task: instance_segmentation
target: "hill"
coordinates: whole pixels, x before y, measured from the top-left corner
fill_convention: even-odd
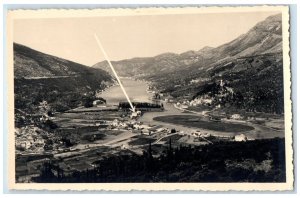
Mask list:
[[[226,82],[233,94],[241,95],[240,99],[242,103],[240,107],[246,108],[246,110],[273,112],[281,113],[283,110],[283,88],[282,37],[281,14],[277,14],[269,17],[257,24],[246,33],[240,36],[232,41],[215,48],[207,47],[197,51],[189,51],[181,54],[167,53],[153,57],[143,58],[137,58],[113,62],[116,69],[122,76],[132,76],[153,82],[155,87],[161,92],[168,94],[176,98],[180,98],[184,97],[190,100],[204,96],[208,94],[214,99],[217,98],[209,87],[219,83],[221,79]],[[100,68],[107,69],[105,61],[94,65],[95,68]],[[230,104],[236,106],[235,102],[229,101]],[[248,105],[248,99],[254,102]],[[265,93],[265,96],[261,96],[260,93]]]
[[[96,92],[104,89],[113,82],[111,77],[107,72],[100,69],[93,68],[60,58],[46,54],[40,52],[14,42],[14,76],[15,108],[28,113],[38,113],[40,104],[42,102],[47,103],[47,108],[48,108],[54,111],[61,111],[76,107],[77,107],[86,95],[92,95]]]

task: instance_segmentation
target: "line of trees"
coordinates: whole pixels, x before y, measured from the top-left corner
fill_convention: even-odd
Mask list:
[[[139,108],[163,108],[163,104],[156,104],[144,102],[134,102],[132,103],[134,107]],[[127,102],[120,102],[119,104],[119,108],[125,109],[130,108],[130,104]]]

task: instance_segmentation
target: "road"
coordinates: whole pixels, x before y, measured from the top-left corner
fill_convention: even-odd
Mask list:
[[[39,79],[50,79],[65,78],[74,77],[78,77],[78,75],[69,75],[67,76],[45,76],[31,77],[24,77],[24,79],[34,79],[32,80]]]

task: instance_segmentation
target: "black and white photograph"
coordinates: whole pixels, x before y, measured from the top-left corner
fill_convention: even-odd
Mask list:
[[[10,137],[10,182],[16,188],[35,189],[35,185],[42,185],[44,190],[50,182],[56,186],[68,185],[67,189],[81,188],[88,189],[90,185],[98,184],[96,188],[104,188],[111,184],[128,185],[131,190],[143,183],[154,189],[166,184],[172,189],[188,188],[189,184],[198,189],[206,188],[235,189],[235,184],[241,184],[243,189],[248,189],[284,190],[291,189],[293,181],[289,45],[289,9],[284,6],[224,7],[215,8],[206,7],[190,8],[172,8],[64,10],[16,10],[8,12],[10,61],[10,108],[12,115]]]

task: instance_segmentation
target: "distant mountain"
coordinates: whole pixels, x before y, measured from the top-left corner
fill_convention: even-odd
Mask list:
[[[213,50],[213,52],[218,54],[222,57],[226,58],[227,57],[238,57],[245,56],[262,54],[269,53],[274,53],[281,52],[282,48],[277,46],[282,46],[282,27],[281,14],[277,15],[271,16],[256,25],[247,32],[247,33],[240,36],[236,39]]]
[[[155,82],[156,85],[162,92],[170,94],[177,98],[184,97],[191,100],[197,98],[208,95],[215,101],[215,105],[233,106],[250,111],[258,111],[274,113],[283,113],[283,73],[282,50],[282,38],[281,15],[274,15],[259,23],[248,31],[247,33],[228,43],[206,51],[207,58],[166,75],[164,74],[149,76],[148,80]],[[231,94],[220,94],[219,85],[221,80],[226,83],[227,88],[231,90]]]
[[[218,62],[240,57],[268,53],[277,53],[282,51],[282,42],[281,15],[274,15],[259,23],[248,31],[247,33],[240,36],[236,39],[230,42],[215,48],[206,46],[198,51],[188,51],[180,54],[170,53],[162,54],[154,57],[136,58],[112,62],[117,72],[122,76],[152,76],[158,73],[163,74],[163,75],[172,72],[176,72],[180,70],[205,67],[206,68],[211,67],[211,63],[218,63]],[[104,69],[110,72],[110,68],[108,66],[106,61],[99,62],[92,67]]]
[[[107,72],[100,69],[93,68],[60,58],[46,54],[40,52],[14,42],[13,48],[14,52],[14,72],[15,84],[14,88],[15,92],[15,102],[16,108],[34,112],[40,102],[47,101],[54,110],[61,109],[67,109],[76,107],[80,102],[84,94],[96,92],[104,89],[108,86],[113,83],[112,77]]]
[[[166,53],[153,57],[140,58],[136,58],[118,61],[112,61],[112,63],[119,75],[125,77],[134,75],[135,77],[139,77],[155,75],[158,73],[168,73],[180,69],[185,66],[189,65],[198,61],[202,56],[192,52],[192,53],[177,54],[173,53]],[[109,72],[111,72],[109,67],[106,61],[104,61],[94,65],[93,67],[103,69]]]
[[[120,76],[131,76],[144,79],[150,81],[162,92],[177,98],[185,97],[191,99],[199,97],[210,92],[210,88],[205,86],[218,82],[222,79],[236,92],[244,96],[244,101],[250,100],[255,102],[239,105],[247,110],[273,112],[282,113],[283,99],[283,85],[282,78],[283,74],[282,65],[282,27],[281,14],[277,14],[269,17],[257,24],[246,33],[240,36],[232,41],[215,48],[209,47],[205,47],[197,51],[188,51],[180,54],[168,53],[153,57],[141,58],[136,58],[112,62]],[[96,68],[101,68],[108,71],[107,63],[104,61],[92,66]],[[263,91],[267,96],[258,96]],[[265,99],[258,99],[261,97]]]

